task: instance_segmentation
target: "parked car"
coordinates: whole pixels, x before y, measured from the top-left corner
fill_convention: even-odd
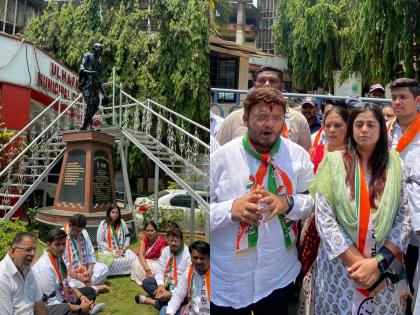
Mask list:
[[[166,189],[158,192],[158,224],[163,228],[171,221],[177,222],[186,228],[189,223],[191,204],[191,197],[186,190],[178,189]],[[154,194],[144,197],[137,197],[134,204],[139,214],[136,217],[136,222],[139,227],[143,226],[144,222],[153,218],[153,211],[155,198]],[[204,210],[196,200],[194,200],[195,208],[195,217],[197,228],[200,230],[204,228],[205,214]],[[198,194],[209,203],[209,196],[204,192],[198,190]]]

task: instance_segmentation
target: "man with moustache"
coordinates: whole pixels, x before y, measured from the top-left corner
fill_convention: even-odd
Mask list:
[[[212,250],[211,257],[211,314],[238,314],[255,315],[276,313],[287,315],[289,302],[293,292],[293,283],[300,270],[296,246],[297,230],[296,222],[308,216],[313,206],[313,199],[306,193],[313,178],[313,167],[308,154],[303,148],[286,138],[280,136],[284,122],[286,101],[278,90],[269,87],[255,89],[244,102],[244,122],[248,132],[241,138],[234,139],[220,148],[211,155],[210,193],[211,201],[210,225]]]
[[[48,247],[43,254],[35,264],[33,270],[37,280],[38,286],[43,294],[43,299],[49,315],[69,315],[73,313],[84,314],[95,314],[103,310],[105,304],[101,303],[95,305],[94,301],[97,295],[94,289],[90,287],[79,288],[71,288],[67,268],[62,258],[65,250],[67,234],[63,230],[57,229],[53,229],[48,232],[47,241]]]
[[[318,116],[318,114],[320,107],[320,103],[315,98],[311,97],[307,97],[303,99],[301,107],[301,112],[307,120],[309,125],[311,135],[317,132],[322,126],[322,122]]]
[[[210,314],[210,245],[203,241],[196,241],[189,246],[189,250],[192,264],[190,266],[183,274],[179,281],[179,285],[175,289],[167,307],[162,308],[162,312],[165,308],[166,315],[201,315]],[[187,304],[180,308],[180,306],[186,298],[188,300]]]
[[[0,263],[0,315],[48,315],[42,299],[42,294],[37,285],[35,277],[30,267],[35,257],[36,251],[36,237],[32,234],[28,232],[21,232],[16,235],[13,240],[9,251]]]
[[[286,107],[286,112],[282,132],[282,136],[286,137],[298,144],[302,146],[306,151],[311,147],[311,136],[308,123],[304,116],[298,111],[292,108]],[[228,115],[221,125],[216,137],[216,139],[221,146],[237,137],[241,137],[245,134],[247,129],[242,118],[245,110],[242,108]],[[279,91],[283,91],[283,72],[275,68],[268,67],[264,67],[256,72],[254,80],[254,88],[269,87],[273,88]]]
[[[142,287],[149,295],[149,297],[139,295],[135,297],[135,301],[139,304],[147,304],[155,306],[159,310],[161,310],[163,306],[167,305],[172,296],[173,291],[179,285],[179,280],[184,272],[187,270],[191,263],[190,254],[186,245],[184,244],[182,231],[177,224],[174,223],[167,233],[168,246],[164,248],[158,262],[154,277],[149,277],[143,280]]]

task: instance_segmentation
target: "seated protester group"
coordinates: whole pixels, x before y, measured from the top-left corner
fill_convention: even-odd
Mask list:
[[[33,272],[35,275],[38,286],[43,295],[43,299],[49,315],[69,315],[73,312],[78,312],[78,314],[95,314],[101,311],[106,306],[102,303],[95,305],[94,301],[97,295],[96,291],[91,287],[84,287],[79,289],[71,287],[70,280],[68,275],[67,268],[62,258],[66,248],[66,242],[67,234],[62,230],[58,229],[54,229],[49,231],[47,238],[47,248],[33,267]]]
[[[85,216],[81,214],[75,214],[70,219],[63,229],[67,233],[66,244],[66,249],[63,256],[64,261],[67,267],[70,278],[70,286],[79,288],[86,287],[93,287],[97,293],[104,293],[109,291],[109,287],[104,284],[109,272],[108,266],[102,263],[96,262],[93,247],[87,231],[85,229],[87,222]]]
[[[167,235],[169,246],[165,247],[158,262],[154,277],[144,279],[142,285],[143,289],[148,293],[150,297],[139,295],[135,298],[137,303],[141,303],[153,305],[158,309],[161,310],[163,306],[167,305],[172,295],[173,290],[178,284],[178,280],[185,271],[187,270],[191,263],[190,255],[188,249],[183,240],[183,234],[180,228],[176,224],[168,230]]]
[[[9,251],[0,263],[0,315],[7,315],[21,314],[30,315],[48,315],[42,299],[42,294],[37,285],[35,277],[31,269],[31,265],[35,257],[36,251],[36,237],[30,233],[26,232],[21,232],[16,235],[13,240]]]
[[[99,255],[99,262],[105,263],[109,268],[109,275],[121,275],[130,274],[131,264],[136,260],[136,256],[128,247],[130,243],[129,231],[125,222],[121,217],[121,212],[118,206],[116,207],[110,207],[107,211],[105,220],[102,220],[98,228],[97,235],[97,242],[99,250],[98,257]]]
[[[162,251],[168,244],[166,239],[158,235],[158,229],[156,223],[152,221],[145,224],[145,234],[139,238],[139,245],[140,243],[138,258],[133,263],[131,267],[131,279],[141,286],[143,281],[146,277],[151,279],[154,275],[156,270],[157,261],[161,255]]]
[[[163,307],[161,313],[168,315],[201,315],[210,314],[210,245],[203,241],[196,241],[189,246],[189,250],[191,258],[191,265],[183,274],[179,279],[179,283],[173,291],[173,293],[168,305]],[[181,305],[184,301],[187,297],[187,304],[180,308]]]

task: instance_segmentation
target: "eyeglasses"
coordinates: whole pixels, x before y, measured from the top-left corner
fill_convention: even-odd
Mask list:
[[[14,248],[22,250],[27,254],[31,254],[36,253],[37,249],[35,248],[29,247],[31,248],[15,247]]]
[[[279,122],[283,121],[284,117],[283,115],[274,115],[272,116],[263,114],[261,115],[257,115],[255,116],[255,120],[259,123],[266,123],[270,120],[271,120],[275,123],[281,123]]]

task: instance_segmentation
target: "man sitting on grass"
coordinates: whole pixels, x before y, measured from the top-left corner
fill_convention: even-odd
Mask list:
[[[81,314],[95,314],[103,310],[105,304],[101,303],[95,305],[94,301],[97,295],[96,291],[91,287],[84,287],[79,289],[71,287],[66,265],[62,259],[66,246],[66,239],[67,235],[63,230],[57,229],[53,229],[48,233],[47,240],[48,247],[40,258],[33,267],[33,271],[36,277],[39,289],[43,292],[43,299],[48,311],[49,315],[70,315],[72,311]]]
[[[37,285],[31,266],[36,254],[36,244],[37,240],[35,236],[28,232],[21,232],[15,236],[11,244],[9,252],[5,255],[4,259],[0,261],[0,315],[7,315],[21,314],[30,315],[46,315],[48,314],[42,300],[42,294]]]
[[[148,293],[150,297],[148,297],[141,295],[136,296],[135,299],[138,304],[145,304],[154,305],[157,309],[161,310],[163,306],[167,305],[172,295],[173,290],[178,286],[178,280],[191,264],[190,254],[187,247],[183,241],[183,234],[178,225],[174,224],[167,232],[168,246],[164,248],[158,262],[155,275],[154,277],[150,277],[143,280],[142,287]]]
[[[166,315],[201,315],[210,314],[210,245],[203,241],[196,241],[189,246],[189,250],[192,264],[190,266],[183,274],[180,279],[178,285],[175,289],[167,307],[165,306],[162,308],[161,313],[166,313]],[[186,298],[188,303],[182,307],[180,307]]]
[[[109,269],[107,265],[97,262],[96,261],[92,244],[87,231],[86,230],[87,221],[85,216],[79,213],[72,216],[67,224],[62,229],[67,233],[66,244],[66,248],[63,255],[63,259],[67,267],[70,279],[71,286],[79,288],[87,287],[91,287],[98,293],[104,293],[109,292],[109,287],[104,283],[109,273]]]

